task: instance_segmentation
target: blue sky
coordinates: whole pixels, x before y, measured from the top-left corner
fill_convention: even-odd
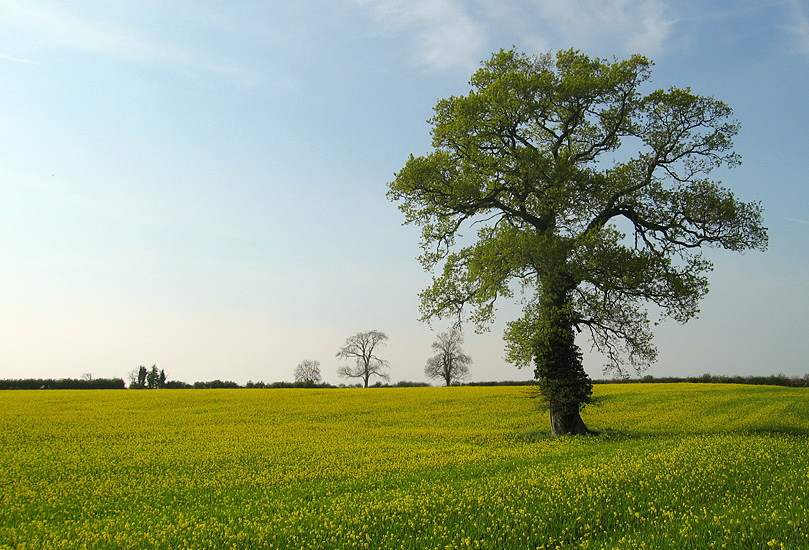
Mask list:
[[[391,339],[382,356],[390,360],[392,380],[424,380],[423,370],[435,332],[418,322],[417,293],[430,281],[418,264],[418,233],[385,198],[386,186],[409,156],[429,151],[429,117],[438,98],[467,93],[469,76],[493,51],[513,46],[530,54],[574,47],[594,56],[623,58],[639,51],[655,61],[652,87],[680,86],[727,101],[743,128],[735,144],[743,165],[717,176],[743,200],[762,200],[771,248],[765,253],[709,253],[716,269],[699,318],[683,326],[669,321],[657,330],[659,361],[647,373],[657,375],[809,373],[809,191],[806,161],[809,142],[809,1],[573,0],[345,0],[208,2],[0,0],[0,377],[124,377],[140,364],[163,367],[171,380],[290,380],[301,359],[319,359],[325,380],[336,383],[337,352],[347,336],[362,330],[383,329]],[[478,336],[469,328],[466,341],[475,380],[532,378],[503,361],[502,329],[518,310],[504,303],[492,331]],[[592,376],[601,377],[601,359],[588,354],[585,365]]]

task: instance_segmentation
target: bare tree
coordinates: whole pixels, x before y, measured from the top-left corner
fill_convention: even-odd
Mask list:
[[[138,387],[139,371],[140,372],[139,368],[135,368],[129,372],[129,387],[130,389]]]
[[[295,369],[295,382],[316,384],[322,381],[320,369],[320,362],[315,360],[307,360],[302,361]]]
[[[460,330],[454,327],[448,332],[439,333],[437,339],[432,345],[432,349],[438,353],[429,359],[425,368],[425,375],[430,378],[443,378],[447,386],[451,385],[452,381],[460,380],[469,377],[469,366],[472,362],[471,357],[462,351],[463,336]]]
[[[342,377],[355,378],[361,378],[367,389],[370,376],[377,376],[389,382],[389,376],[384,370],[390,367],[388,361],[381,359],[373,353],[376,348],[384,345],[388,338],[384,332],[374,330],[358,333],[346,339],[345,345],[340,350],[336,356],[342,359],[355,358],[355,366],[345,365],[338,367],[338,375]]]

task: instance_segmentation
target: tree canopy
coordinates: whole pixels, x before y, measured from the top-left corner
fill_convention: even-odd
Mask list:
[[[420,293],[423,318],[458,316],[483,329],[493,320],[496,300],[522,295],[522,317],[508,322],[505,336],[508,359],[521,367],[533,363],[542,393],[550,404],[553,433],[584,433],[579,411],[593,390],[574,336],[583,331],[607,358],[607,369],[623,375],[628,365],[640,371],[657,358],[648,306],[653,305],[660,315],[683,323],[697,315],[699,301],[706,293],[712,264],[701,252],[706,246],[736,251],[767,248],[760,203],[739,201],[723,183],[708,178],[714,168],[735,166],[741,162],[731,143],[739,128],[725,102],[692,93],[688,87],[643,92],[653,64],[641,54],[614,61],[591,58],[575,50],[532,56],[511,50],[496,53],[471,77],[469,94],[440,100],[431,119],[433,151],[423,156],[411,156],[389,185],[388,198],[398,202],[407,223],[421,226],[422,265],[435,274],[432,285]]]

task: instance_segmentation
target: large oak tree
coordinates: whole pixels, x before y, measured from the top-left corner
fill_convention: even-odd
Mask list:
[[[614,61],[594,59],[574,50],[531,57],[513,50],[496,53],[472,76],[469,94],[438,101],[432,120],[433,151],[410,159],[389,185],[389,198],[398,202],[407,222],[422,227],[422,265],[434,274],[433,284],[420,294],[424,318],[468,315],[480,329],[493,319],[495,300],[521,293],[524,305],[521,317],[508,323],[505,335],[508,358],[519,366],[533,363],[540,390],[549,405],[552,434],[587,433],[579,411],[591,398],[593,384],[583,368],[576,333],[585,332],[609,361],[608,367],[622,374],[628,365],[640,370],[656,359],[648,310],[649,303],[664,316],[683,323],[696,316],[699,300],[706,294],[711,263],[701,252],[708,246],[737,251],[766,248],[767,238],[758,202],[740,202],[728,188],[708,177],[713,168],[736,166],[740,161],[731,144],[738,127],[727,104],[678,87],[644,93],[653,63],[641,55]]]

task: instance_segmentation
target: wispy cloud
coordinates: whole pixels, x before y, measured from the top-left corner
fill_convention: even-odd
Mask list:
[[[477,66],[486,44],[486,27],[468,13],[468,3],[452,0],[354,0],[357,4],[369,7],[375,17],[387,32],[396,33],[413,32],[414,62],[438,70],[446,70],[459,67],[467,70]]]
[[[0,0],[0,14],[6,25],[15,28],[40,50],[51,48],[70,50],[163,68],[191,75],[207,74],[239,84],[250,85],[258,79],[258,75],[238,65],[214,61],[201,52],[151,36],[143,30],[117,19],[92,19],[74,15],[60,5],[42,5],[35,7],[7,0]],[[25,62],[25,60],[6,55],[0,57],[14,61]]]
[[[367,7],[387,34],[411,34],[415,62],[440,70],[459,67],[466,70],[476,68],[479,61],[488,55],[490,48],[509,47],[517,42],[527,44],[540,51],[572,47],[588,49],[607,44],[610,51],[617,53],[616,46],[628,53],[654,54],[662,50],[673,32],[676,20],[670,13],[665,0],[524,0],[506,3],[489,0],[354,0],[356,4]],[[489,44],[497,24],[513,29],[504,43]]]
[[[790,23],[787,28],[794,38],[796,42],[795,48],[798,53],[805,54],[809,54],[809,16],[805,5],[799,0],[787,0],[787,4],[790,18]]]
[[[4,53],[0,53],[0,60],[11,61],[9,62],[37,65],[41,65],[41,62],[25,59],[20,58]]]
[[[809,225],[809,220],[800,219],[796,218],[786,217],[785,220],[794,223],[806,225]]]
[[[671,34],[676,20],[667,15],[666,3],[662,0],[545,0],[537,3],[537,10],[547,26],[553,26],[547,34],[559,34],[564,39],[580,48],[587,48],[602,42],[619,40],[627,53],[639,52],[653,54],[660,51]],[[550,42],[547,37],[543,37],[543,41]]]
[[[65,11],[49,7],[33,8],[13,2],[0,2],[0,10],[5,13],[6,23],[28,32],[31,39],[42,45],[47,45],[142,61],[158,58],[162,55],[160,45],[152,43],[137,36],[134,30],[110,21],[93,21],[76,17]]]

